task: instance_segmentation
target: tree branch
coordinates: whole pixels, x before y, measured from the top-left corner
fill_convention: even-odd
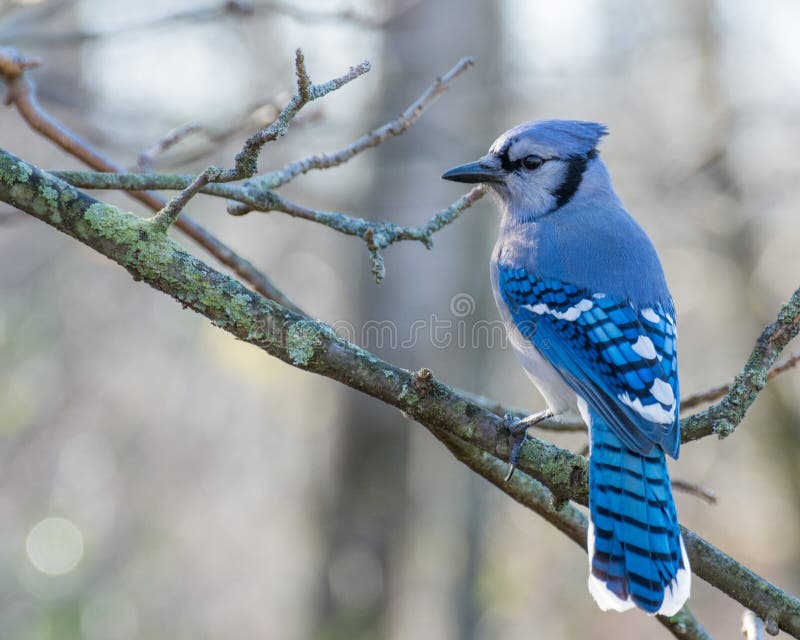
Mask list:
[[[160,155],[190,135],[202,130],[202,126],[196,122],[189,122],[179,127],[172,129],[153,145],[142,151],[138,157],[137,164],[141,172],[151,172],[153,169],[153,162],[154,158]]]
[[[20,29],[18,24],[0,31],[0,40],[18,43],[34,44],[38,47],[63,47],[125,34],[184,24],[193,24],[231,18],[250,17],[256,13],[269,12],[285,15],[305,23],[318,22],[337,22],[349,24],[369,29],[378,29],[383,28],[418,3],[421,0],[413,0],[406,2],[396,10],[384,16],[371,16],[362,14],[351,9],[335,11],[318,11],[297,7],[294,3],[273,1],[259,2],[249,2],[245,0],[223,0],[216,6],[198,8],[177,12],[154,19],[126,25],[119,28],[96,31],[79,30],[66,32],[57,32],[41,29],[43,15],[28,21],[36,25],[35,29]]]
[[[36,61],[25,60],[13,47],[0,48],[0,78],[8,85],[6,104],[13,104],[27,123],[36,131],[71,155],[98,171],[109,172],[120,172],[125,170],[97,151],[50,115],[39,104],[34,83],[27,77],[26,69],[36,65]],[[294,311],[302,311],[266,275],[188,216],[184,215],[176,224],[179,229],[221,263],[230,269],[262,295]],[[139,192],[129,194],[155,212],[165,206],[165,201],[160,195],[149,192]]]
[[[714,491],[705,488],[697,484],[678,479],[671,479],[671,485],[673,490],[680,491],[694,496],[705,501],[707,504],[714,505],[716,504],[718,500]]]
[[[719,399],[723,397],[733,389],[734,382],[714,386],[707,389],[682,398],[680,403],[681,411],[687,410]],[[791,353],[788,357],[773,365],[766,376],[766,380],[769,381],[778,375],[796,367],[800,359],[800,351]]]
[[[781,309],[776,320],[765,328],[757,340],[755,346],[742,370],[733,381],[728,392],[720,402],[681,421],[682,442],[689,442],[711,434],[717,434],[721,439],[730,435],[741,422],[749,408],[765,385],[769,377],[770,370],[786,346],[800,331],[800,289],[797,289],[789,300]]]
[[[298,368],[324,375],[390,404],[414,418],[440,439],[460,438],[489,455],[475,458],[475,467],[508,458],[508,448],[500,417],[484,410],[436,380],[426,371],[418,374],[401,369],[336,336],[328,326],[291,311],[251,291],[187,253],[183,248],[148,221],[97,201],[64,182],[6,152],[0,151],[0,198],[72,236],[123,266],[133,275],[204,316],[229,333]],[[689,530],[682,530],[694,572],[774,625],[796,636],[800,636],[800,602],[740,564]],[[587,474],[586,459],[532,437],[524,448],[519,468],[548,487],[551,510],[568,508],[567,499],[587,503]],[[776,349],[797,323],[784,308],[777,322],[766,329],[767,338],[759,351]],[[574,531],[575,523],[563,525]]]
[[[301,50],[297,48],[295,62],[298,91],[292,96],[274,121],[268,126],[249,137],[235,158],[235,167],[227,170],[214,166],[210,166],[197,176],[177,195],[156,213],[154,220],[156,227],[165,231],[177,220],[180,213],[189,201],[209,183],[230,182],[250,178],[256,174],[259,155],[265,145],[282,137],[287,132],[291,122],[303,107],[309,103],[339,89],[346,84],[366,73],[370,70],[369,62],[365,61],[354,67],[344,74],[327,82],[317,85],[312,83],[305,66],[304,56]]]
[[[507,463],[481,450],[474,445],[446,432],[434,432],[435,436],[441,440],[454,457],[522,505],[533,511],[543,518],[585,550],[587,545],[588,520],[582,512],[571,504],[566,504],[560,510],[554,507],[553,494],[543,485],[526,474],[516,473],[506,482]],[[685,605],[676,615],[669,617],[660,615],[656,616],[657,620],[677,638],[684,640],[713,640]]]
[[[338,212],[315,210],[287,200],[273,191],[252,193],[245,185],[221,184],[206,184],[203,175],[116,173],[102,173],[79,171],[53,171],[50,173],[77,187],[92,189],[119,189],[129,191],[157,189],[171,190],[184,189],[183,193],[189,192],[221,197],[243,203],[245,213],[255,210],[266,212],[280,212],[296,218],[321,224],[343,234],[361,238],[366,244],[372,259],[372,270],[378,284],[385,278],[385,266],[380,251],[400,241],[418,241],[432,249],[432,235],[454,221],[486,193],[484,186],[476,186],[452,204],[434,215],[422,226],[402,226],[389,222],[376,222]],[[239,215],[239,209],[229,206],[228,211],[234,215]]]
[[[312,170],[320,170],[335,167],[347,162],[357,155],[407,131],[435,101],[443,93],[449,88],[450,83],[474,65],[474,60],[470,57],[464,57],[446,73],[439,77],[410,105],[396,118],[364,135],[346,147],[331,153],[314,155],[287,165],[279,170],[265,174],[250,181],[247,185],[262,190],[275,189]]]
[[[264,144],[281,136],[302,106],[334,89],[313,85],[306,70],[302,52],[297,50],[295,63],[298,90],[274,122],[248,140],[236,160],[236,168],[227,171],[211,166],[198,175],[71,172],[63,171],[52,173],[76,186],[94,189],[154,190],[181,190],[157,215],[158,226],[165,229],[177,219],[183,207],[198,193],[222,197],[235,202],[229,203],[227,210],[232,215],[244,215],[253,211],[270,212],[279,211],[295,217],[323,224],[345,234],[360,237],[366,244],[371,257],[373,273],[378,284],[385,278],[385,266],[381,251],[397,241],[416,240],[431,248],[433,234],[454,220],[485,193],[483,187],[476,187],[456,202],[437,214],[425,225],[418,227],[402,227],[386,222],[372,222],[340,213],[314,210],[289,201],[277,195],[273,190],[314,169],[326,169],[341,165],[360,153],[408,130],[439,95],[446,91],[450,83],[475,64],[471,58],[465,57],[435,82],[397,118],[376,129],[336,152],[312,156],[288,165],[281,170],[254,177],[259,151]],[[220,185],[247,177],[251,178],[241,185]],[[332,82],[344,83],[344,77]]]

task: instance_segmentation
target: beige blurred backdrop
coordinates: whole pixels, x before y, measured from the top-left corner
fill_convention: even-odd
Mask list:
[[[17,640],[264,639],[534,639],[671,637],[642,613],[602,614],[586,592],[586,554],[544,522],[462,467],[422,428],[395,411],[340,385],[293,369],[224,333],[66,236],[0,204],[0,637]],[[500,132],[521,121],[550,117],[597,120],[611,127],[601,150],[625,203],[656,241],[679,312],[681,387],[686,393],[729,380],[741,367],[759,332],[798,284],[800,175],[800,5],[794,0],[501,0],[310,1],[264,6],[250,15],[211,16],[224,0],[6,0],[0,3],[0,40],[45,63],[33,73],[43,105],[90,142],[126,166],[171,128],[195,119],[205,128],[156,161],[159,171],[198,171],[211,162],[227,166],[257,117],[269,117],[293,89],[293,51],[302,46],[312,78],[323,81],[368,58],[372,73],[313,105],[286,138],[264,149],[261,170],[342,145],[394,116],[462,55],[474,55],[477,63],[411,131],[338,169],[305,176],[284,193],[308,206],[417,225],[460,195],[461,189],[438,178],[444,169],[482,154]],[[263,269],[312,316],[356,328],[356,340],[402,367],[429,367],[445,382],[533,410],[543,405],[507,348],[455,338],[447,345],[425,329],[438,322],[470,332],[477,321],[496,320],[487,267],[498,216],[488,197],[435,237],[434,251],[406,242],[386,250],[387,278],[375,285],[363,242],[278,213],[229,218],[221,201],[200,196],[187,211]],[[716,491],[716,507],[678,493],[678,511],[685,524],[784,589],[800,592],[800,371],[772,381],[735,435],[723,442],[711,437],[685,447],[671,474]],[[12,107],[0,109],[0,145],[45,169],[81,166],[28,129]],[[739,637],[741,607],[697,578],[690,606],[715,637]],[[385,22],[380,27],[347,17],[321,17],[344,9]],[[141,205],[116,192],[98,195],[144,215]],[[580,449],[585,437],[545,435],[563,446]]]

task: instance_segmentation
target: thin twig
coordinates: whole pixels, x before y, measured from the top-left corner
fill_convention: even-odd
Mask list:
[[[113,173],[100,173],[77,171],[51,171],[52,174],[80,188],[97,189],[123,189],[129,191],[152,189],[183,190],[180,195],[201,193],[225,198],[231,201],[227,209],[230,214],[238,215],[242,206],[244,213],[256,210],[263,212],[280,212],[296,218],[321,224],[341,233],[361,238],[366,244],[372,259],[372,269],[378,283],[385,277],[385,267],[380,251],[400,241],[418,241],[431,249],[434,234],[455,220],[485,194],[485,188],[479,185],[475,187],[449,206],[435,214],[421,226],[403,226],[388,222],[376,222],[338,212],[315,210],[285,199],[273,191],[253,192],[247,188],[247,183],[242,185],[214,183],[208,184],[208,177],[204,175]]]
[[[723,397],[733,389],[735,381],[715,386],[703,391],[681,397],[680,404],[681,411],[687,410]],[[459,390],[461,394],[469,398],[476,404],[500,416],[507,414],[520,418],[530,415],[534,412],[508,406],[481,395]],[[575,421],[553,418],[534,425],[538,429],[563,432],[578,431],[585,431],[586,428],[582,421]],[[768,381],[783,373],[793,369],[800,363],[800,351],[796,351],[772,366],[764,379]],[[693,437],[684,437],[682,441],[691,441],[710,433],[700,435],[688,430],[694,423],[694,416],[684,418],[684,421],[690,421],[686,433]]]
[[[678,479],[672,479],[671,482],[672,489],[692,495],[701,499],[712,505],[717,504],[718,500],[714,491],[703,487],[697,484]]]
[[[765,385],[770,376],[770,371],[785,347],[800,331],[800,288],[795,291],[790,299],[780,310],[776,320],[763,330],[742,370],[736,377],[726,395],[717,403],[686,418],[681,421],[682,442],[688,442],[713,434],[723,438],[731,434],[742,421],[746,413]],[[787,361],[782,369],[784,371],[794,366]]]
[[[407,131],[450,85],[457,78],[474,65],[474,60],[470,57],[465,57],[460,60],[448,71],[437,79],[411,104],[396,118],[364,135],[346,147],[331,153],[314,155],[287,165],[279,170],[259,176],[250,181],[249,185],[261,189],[274,189],[289,182],[298,176],[313,170],[328,169],[345,163],[361,152],[376,146]]]
[[[681,411],[693,408],[720,399],[731,390],[733,383],[718,385],[682,398],[680,403]],[[800,361],[800,351],[796,351],[784,359],[777,363],[769,370],[766,379],[771,380],[776,376],[795,367]]]
[[[294,217],[322,224],[344,234],[359,237],[365,241],[371,257],[373,274],[378,284],[385,278],[385,266],[381,251],[393,244],[402,241],[418,241],[424,244],[428,249],[432,249],[432,235],[452,222],[482,197],[486,192],[484,186],[476,186],[452,204],[435,214],[422,226],[402,226],[387,222],[373,222],[336,212],[318,211],[288,201],[273,192],[269,192],[269,199],[253,201],[248,205],[261,211],[279,211]],[[236,208],[229,206],[228,211],[235,215]]]
[[[340,213],[314,210],[289,201],[275,194],[274,189],[313,169],[323,169],[339,166],[358,154],[406,131],[450,84],[474,64],[472,58],[463,58],[446,73],[429,86],[400,116],[334,153],[313,156],[289,165],[278,171],[254,178],[260,149],[267,143],[283,135],[293,119],[304,105],[322,96],[367,71],[367,63],[351,69],[349,73],[324,85],[314,85],[310,80],[302,51],[297,49],[295,61],[297,91],[272,123],[249,138],[236,158],[236,166],[229,171],[212,166],[195,176],[171,174],[89,174],[85,172],[53,172],[58,176],[81,188],[120,188],[128,190],[168,189],[180,191],[155,216],[157,227],[165,230],[175,221],[191,198],[200,193],[225,197],[230,200],[227,209],[231,215],[243,215],[255,210],[263,212],[279,211],[295,217],[323,224],[343,233],[361,238],[367,245],[376,281],[380,283],[385,277],[385,264],[381,251],[397,241],[418,240],[428,248],[432,248],[432,235],[454,220],[485,193],[484,187],[477,186],[460,199],[435,215],[424,226],[404,227],[385,222],[372,222]],[[242,186],[225,186],[221,184],[249,177]]]
[[[166,206],[156,213],[154,220],[157,227],[165,231],[174,223],[187,203],[209,183],[230,182],[250,178],[255,175],[260,152],[267,143],[274,141],[285,135],[292,120],[305,105],[338,89],[369,71],[370,65],[366,61],[354,67],[344,74],[325,83],[317,85],[313,84],[307,72],[302,51],[297,48],[295,63],[298,92],[291,97],[278,116],[271,124],[248,138],[235,158],[235,166],[228,170],[214,166],[210,166],[194,178],[190,184],[177,195],[170,199]]]
[[[298,85],[308,85],[308,90],[304,99],[299,93],[292,96],[273,123],[247,139],[242,149],[236,156],[234,168],[224,172],[219,181],[240,180],[250,178],[256,174],[258,157],[264,145],[281,137],[285,134],[293,118],[308,102],[318,99],[338,89],[366,73],[370,70],[370,64],[366,61],[350,68],[348,72],[323,84],[316,85],[312,83],[306,72],[302,53],[299,48],[296,53],[296,70]]]
[[[13,104],[26,122],[36,131],[95,170],[105,172],[123,172],[123,168],[112,161],[68,129],[42,108],[38,101],[34,84],[24,71],[34,66],[38,61],[23,58],[15,49],[7,47],[0,49],[0,78],[9,86],[5,104]],[[175,225],[222,264],[229,268],[262,295],[296,311],[300,311],[299,307],[275,285],[266,275],[188,216],[184,215]],[[167,202],[157,193],[141,191],[128,194],[154,211],[160,210]]]
[[[171,130],[152,146],[140,152],[137,163],[141,172],[151,172],[153,169],[153,162],[154,158],[163,153],[184,139],[188,136],[201,130],[202,126],[196,122],[190,122],[181,126]]]
[[[114,37],[124,34],[167,27],[173,27],[177,24],[193,24],[218,20],[226,18],[250,18],[257,13],[268,12],[280,14],[302,22],[336,22],[353,25],[368,29],[382,29],[422,0],[407,2],[398,9],[384,16],[373,17],[350,9],[334,11],[318,11],[301,8],[290,2],[265,1],[261,2],[247,2],[243,0],[225,0],[216,6],[198,8],[177,12],[151,20],[127,24],[118,28],[99,31],[76,30],[72,31],[54,31],[41,29],[41,18],[34,23],[38,26],[32,29],[6,28],[0,32],[0,39],[18,44],[33,45],[40,47],[63,47],[90,41]]]

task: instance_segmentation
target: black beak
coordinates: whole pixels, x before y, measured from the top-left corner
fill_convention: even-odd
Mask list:
[[[442,179],[464,183],[504,183],[504,173],[502,169],[490,167],[480,161],[476,161],[455,167],[442,174]]]

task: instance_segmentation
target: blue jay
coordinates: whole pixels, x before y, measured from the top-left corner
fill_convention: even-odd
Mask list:
[[[544,416],[582,419],[590,429],[589,486],[589,591],[602,610],[625,610],[636,606],[651,614],[675,615],[689,597],[691,575],[673,500],[664,453],[678,457],[680,441],[679,396],[674,308],[657,253],[645,232],[626,211],[597,152],[598,141],[608,132],[602,124],[578,121],[550,120],[521,124],[502,134],[480,160],[453,168],[441,177],[458,182],[486,184],[497,197],[502,211],[499,235],[491,260],[491,277],[495,299],[520,362],[547,402],[549,411],[519,423],[522,443],[527,425]]]

